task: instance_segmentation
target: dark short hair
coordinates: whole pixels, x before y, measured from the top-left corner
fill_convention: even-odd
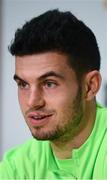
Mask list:
[[[50,51],[54,52],[58,52],[67,55],[69,58],[69,63],[76,73],[76,74],[81,75],[89,71],[95,70],[99,70],[100,68],[100,55],[99,50],[96,39],[93,33],[82,21],[78,19],[70,12],[62,12],[56,9],[55,10],[51,10],[46,12],[39,16],[32,19],[24,24],[24,26],[16,31],[14,39],[9,47],[9,50],[12,55],[19,56],[29,55],[46,52]]]

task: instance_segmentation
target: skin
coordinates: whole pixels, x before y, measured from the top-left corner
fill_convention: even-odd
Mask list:
[[[21,57],[17,56],[15,65],[16,69],[14,78],[18,85],[18,96],[21,109],[26,122],[29,127],[32,134],[36,139],[43,140],[50,140],[53,149],[55,153],[58,158],[69,158],[72,149],[80,147],[83,144],[90,134],[94,125],[96,110],[95,96],[100,86],[100,76],[98,71],[94,71],[85,75],[84,79],[82,80],[81,87],[78,82],[74,71],[68,64],[66,55],[53,52],[48,52],[39,54],[23,56]],[[32,113],[39,115],[49,115],[49,117],[45,117],[44,122],[35,124],[31,123],[31,119],[29,118],[29,114]]]

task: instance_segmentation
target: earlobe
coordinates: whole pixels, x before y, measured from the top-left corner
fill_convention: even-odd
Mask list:
[[[101,75],[99,71],[95,70],[90,72],[86,75],[85,82],[85,88],[86,92],[85,95],[85,99],[88,101],[92,100],[96,95],[100,88],[101,82]]]

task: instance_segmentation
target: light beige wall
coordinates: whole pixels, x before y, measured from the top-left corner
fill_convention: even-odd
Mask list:
[[[28,129],[21,114],[18,103],[17,96],[17,91],[16,86],[12,79],[14,72],[14,59],[9,53],[7,48],[9,44],[13,37],[15,30],[19,27],[26,21],[39,14],[49,9],[58,8],[62,10],[68,10],[75,14],[79,18],[83,20],[94,32],[98,41],[102,59],[102,66],[101,70],[103,78],[103,82],[101,90],[98,95],[98,101],[104,104],[104,85],[107,80],[107,23],[107,12],[103,6],[102,0],[3,0],[3,14],[2,18],[3,24],[3,30],[2,37],[3,35],[2,49],[3,47],[2,54],[3,59],[2,66],[2,89],[3,87],[2,96],[2,150],[2,154],[9,149],[14,146],[23,142],[31,136]]]
[[[2,1],[0,0],[0,154],[1,156],[2,148],[1,150],[2,146]]]

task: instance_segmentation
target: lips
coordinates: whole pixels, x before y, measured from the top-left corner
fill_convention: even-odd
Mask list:
[[[49,120],[53,114],[46,114],[31,112],[33,113],[29,113],[28,116],[29,123],[34,126],[42,126],[48,123]]]
[[[30,118],[34,118],[33,119],[38,121],[51,116],[52,115],[31,115]]]

